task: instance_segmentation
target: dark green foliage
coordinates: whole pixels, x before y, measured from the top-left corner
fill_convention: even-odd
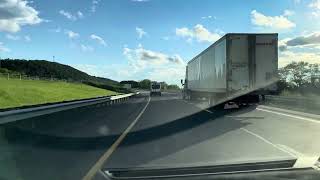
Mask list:
[[[45,78],[49,79],[52,78],[62,80],[81,82],[92,86],[110,90],[125,93],[129,91],[121,86],[125,84],[131,84],[131,88],[150,89],[151,80],[147,79],[138,82],[133,80],[125,81],[118,82],[110,79],[99,77],[91,76],[85,73],[70,66],[54,62],[43,60],[32,60],[10,59],[2,59],[1,64],[0,73],[19,73],[24,74],[28,76]],[[179,87],[175,85],[169,85],[165,82],[161,82],[162,89],[179,89]]]
[[[111,84],[115,85],[120,84],[116,81],[110,80],[110,79],[91,76],[70,66],[54,62],[51,62],[43,60],[29,60],[9,59],[3,59],[5,60],[1,60],[1,67],[6,69],[24,74],[30,76],[36,76],[46,78],[54,78],[64,80],[77,81],[81,82],[82,81],[88,81],[102,83]]]
[[[122,85],[127,84],[131,84],[131,87],[134,88],[139,88],[139,83],[137,81],[129,80],[127,81],[121,81],[120,84]]]
[[[88,85],[103,89],[105,89],[121,93],[131,93],[131,91],[117,85],[107,84],[103,84],[95,82],[85,81],[83,81],[83,83]]]
[[[294,92],[298,92],[302,94],[307,93],[309,93],[320,94],[320,75],[319,64],[310,64],[306,62],[300,61],[302,62],[293,62],[278,70],[280,80],[277,84],[280,92],[281,91],[286,90]]]
[[[151,81],[152,80],[146,79],[145,79],[139,82],[139,88],[144,89],[150,89]]]
[[[168,84],[167,89],[175,90],[179,90],[181,88],[177,85],[169,85]]]

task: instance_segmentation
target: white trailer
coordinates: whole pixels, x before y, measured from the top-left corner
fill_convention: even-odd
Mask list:
[[[152,83],[151,81],[150,88],[150,96],[156,95],[161,96],[161,83],[153,81]]]
[[[228,33],[187,63],[186,72],[183,93],[183,97],[187,99],[194,99],[200,97],[206,97],[209,101],[211,106],[222,104],[225,102],[234,102],[240,104],[246,103],[246,104],[259,101],[259,95],[265,96],[264,95],[276,90],[275,82],[277,81],[278,57],[278,34],[248,34]]]

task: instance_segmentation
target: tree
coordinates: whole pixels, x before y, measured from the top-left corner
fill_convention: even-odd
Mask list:
[[[173,84],[167,86],[167,88],[171,90],[179,90],[180,89],[178,85],[171,85]]]
[[[166,82],[160,82],[162,91],[163,90],[166,90],[168,85]]]
[[[142,89],[150,89],[151,81],[152,80],[147,79],[145,79],[139,82],[139,87]]]
[[[130,84],[131,86],[131,88],[135,88],[139,87],[139,83],[137,81],[129,80],[127,81],[121,81],[120,84],[122,85],[126,84]]]
[[[310,76],[310,82],[312,86],[316,86],[316,80],[320,81],[319,80],[320,78],[320,73],[319,64],[309,64]]]
[[[282,80],[287,80],[285,81],[290,82],[296,87],[301,87],[305,84],[308,83],[308,78],[310,77],[310,73],[309,64],[306,62],[300,61],[302,62],[293,62],[289,64],[282,69],[279,70],[280,73],[282,77]]]

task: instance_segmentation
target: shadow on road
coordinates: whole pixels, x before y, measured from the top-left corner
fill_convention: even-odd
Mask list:
[[[112,144],[121,134],[119,133],[105,136],[89,137],[65,137],[54,135],[50,135],[33,131],[23,128],[14,124],[11,124],[3,127],[5,137],[10,143],[14,143],[48,148],[61,149],[70,149],[80,151],[85,151],[91,149],[104,148],[107,146]],[[184,132],[205,124],[216,119],[238,111],[237,108],[233,110],[228,110],[216,112],[213,115],[203,111],[162,124],[137,131],[127,134],[126,141],[121,145],[126,146],[152,141]],[[227,132],[247,125],[247,123],[242,123],[239,121],[230,121],[228,126],[218,129],[216,127],[214,132],[210,131],[210,138]],[[201,132],[194,132],[195,136],[203,135],[205,131]],[[242,113],[255,109],[251,107],[246,110],[241,110]],[[242,119],[246,119],[244,116]]]

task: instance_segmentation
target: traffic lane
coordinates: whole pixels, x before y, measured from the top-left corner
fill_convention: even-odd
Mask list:
[[[146,102],[147,96],[142,94],[129,99],[129,101],[111,104],[107,103],[103,103],[64,111],[42,116],[32,118],[7,124],[7,126],[14,127],[28,131],[40,134],[63,137],[96,137],[117,134],[121,133],[130,123],[130,118],[134,117],[139,112]]]
[[[320,152],[320,145],[317,137],[320,137],[320,119],[313,119],[316,121],[312,121],[304,120],[304,115],[292,115],[285,113],[280,113],[280,114],[276,111],[268,111],[258,110],[261,108],[259,107],[255,110],[248,113],[244,114],[240,111],[236,113],[229,117],[235,120],[240,119],[247,117],[262,116],[267,118],[263,119],[246,119],[246,122],[251,124],[245,128],[269,140],[278,146],[286,150],[291,152],[297,156],[319,156]]]
[[[229,118],[225,118],[226,115],[238,110],[221,111],[210,113],[179,99],[170,99],[168,100],[151,100],[150,104],[134,128],[127,136],[116,150],[106,162],[103,169],[143,167],[145,168],[160,167],[172,167],[208,165],[249,162],[264,161],[292,158],[291,155],[273,146],[243,130],[246,127],[251,124],[243,120]],[[247,113],[254,110],[254,108],[248,108],[241,113]],[[261,116],[249,117],[256,119],[266,118]]]
[[[33,119],[35,122],[35,126],[30,125],[31,120],[22,121],[8,124],[1,126],[1,136],[0,141],[1,145],[0,152],[1,165],[3,171],[0,175],[1,178],[14,179],[81,179],[89,169],[112,144],[137,115],[146,103],[146,95],[142,94],[124,103],[111,106],[97,106],[82,108],[76,110],[61,112]],[[105,126],[109,127],[110,130],[107,135],[102,135],[96,130]]]

